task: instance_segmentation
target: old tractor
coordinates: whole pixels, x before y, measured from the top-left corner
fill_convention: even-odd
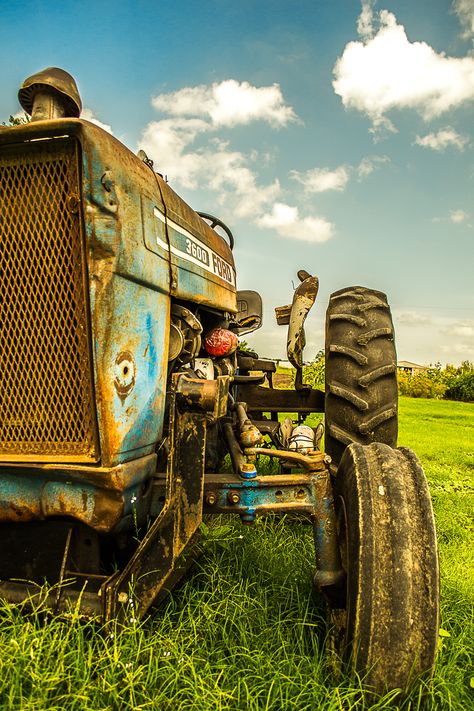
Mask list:
[[[19,90],[19,101],[32,120],[0,130],[0,374],[0,596],[12,602],[40,601],[55,613],[70,610],[104,621],[139,619],[173,587],[189,566],[204,515],[237,514],[248,525],[267,513],[299,515],[314,527],[315,587],[326,597],[331,638],[341,659],[376,691],[406,687],[413,678],[429,675],[435,662],[438,628],[438,562],[432,508],[424,472],[412,451],[397,447],[397,384],[393,325],[385,294],[355,285],[332,294],[326,315],[326,392],[306,386],[302,377],[305,317],[316,299],[318,278],[301,269],[291,305],[276,309],[279,323],[288,326],[287,353],[297,372],[293,390],[273,388],[274,363],[239,349],[238,338],[262,325],[262,302],[257,292],[236,290],[232,232],[214,216],[195,212],[174,192],[142,150],[137,156],[101,128],[80,118],[81,101],[74,79],[61,69],[49,68],[27,79]],[[325,412],[325,451],[319,450],[321,430],[303,424],[308,415]],[[259,471],[262,454],[279,461],[270,475]],[[231,463],[231,474],[221,466],[226,456]]]

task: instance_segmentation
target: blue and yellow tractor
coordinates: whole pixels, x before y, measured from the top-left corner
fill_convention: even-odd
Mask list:
[[[32,120],[0,129],[0,537],[0,596],[12,602],[40,602],[56,613],[74,609],[82,615],[104,621],[139,619],[177,583],[192,562],[203,515],[238,514],[249,526],[260,514],[297,515],[314,527],[316,588],[326,597],[331,641],[344,664],[362,675],[375,691],[406,687],[412,679],[429,674],[435,661],[438,624],[438,565],[432,506],[422,468],[413,452],[397,446],[397,384],[393,325],[385,294],[358,285],[332,293],[326,315],[326,390],[313,389],[302,382],[304,322],[318,291],[318,278],[302,269],[290,304],[276,309],[278,323],[288,326],[287,352],[296,374],[293,389],[275,388],[275,363],[239,347],[239,337],[262,325],[262,303],[257,291],[237,291],[232,232],[213,215],[195,212],[177,195],[141,150],[137,156],[100,127],[80,118],[81,101],[74,79],[61,69],[48,68],[24,81],[18,99]],[[325,412],[325,451],[320,450],[321,429],[303,424],[308,415]],[[274,474],[261,473],[261,454],[277,460]]]

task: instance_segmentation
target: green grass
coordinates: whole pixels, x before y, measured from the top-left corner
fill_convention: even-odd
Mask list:
[[[197,573],[170,597],[167,603],[138,625],[100,632],[93,625],[36,615],[24,616],[18,607],[4,604],[0,609],[0,708],[28,710],[97,709],[224,710],[298,710],[345,711],[363,709],[359,686],[346,679],[336,685],[330,676],[324,652],[324,609],[311,586],[314,556],[310,527],[273,519],[260,520],[249,528],[232,519],[219,519],[208,535]],[[433,684],[423,707],[418,693],[405,703],[404,709],[463,710],[473,707],[474,698],[469,679],[474,678],[473,566],[474,452],[474,405],[403,398],[400,403],[400,443],[415,448],[423,463],[431,485],[438,528],[442,577],[442,627],[450,636],[444,636]],[[366,708],[377,709],[396,708],[391,695]]]

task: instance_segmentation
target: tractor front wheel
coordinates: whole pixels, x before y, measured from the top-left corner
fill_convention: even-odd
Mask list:
[[[329,605],[330,641],[336,659],[341,660],[349,672],[356,672],[367,686],[377,695],[395,689],[406,690],[416,678],[430,673],[434,665],[438,642],[439,578],[435,527],[430,497],[424,473],[414,453],[407,449],[394,449],[379,442],[366,446],[352,444],[346,449],[336,475],[334,493],[339,544],[342,566],[346,574],[346,581]]]

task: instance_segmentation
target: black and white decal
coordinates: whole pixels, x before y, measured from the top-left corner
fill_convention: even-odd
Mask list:
[[[156,238],[158,245],[166,251],[170,250],[172,254],[196,265],[217,276],[227,283],[235,287],[235,275],[233,267],[219,255],[206,245],[196,238],[188,231],[183,227],[168,218],[155,207],[154,212],[154,217],[167,225],[169,229],[173,231],[172,237],[176,237],[179,246],[172,244],[170,246],[158,236]]]

